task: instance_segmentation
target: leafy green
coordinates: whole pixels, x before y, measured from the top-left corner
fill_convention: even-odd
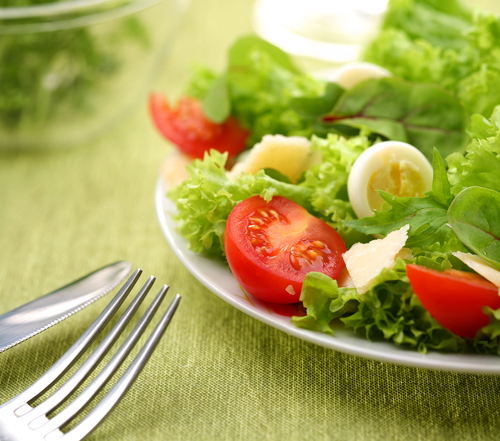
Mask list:
[[[500,269],[500,193],[496,191],[480,187],[475,186],[466,188],[457,195],[451,204],[448,210],[448,222],[455,233],[464,245],[498,269]]]
[[[330,309],[331,301],[339,299],[339,290],[337,281],[324,274],[316,272],[307,273],[303,286],[300,299],[307,310],[307,316],[293,317],[292,321],[299,327],[321,332],[328,334],[333,335],[334,331],[330,325],[335,318],[343,315],[344,313],[355,312],[359,303],[355,300],[351,302],[348,296],[343,297],[343,305],[339,308],[341,312],[337,313],[333,313]]]
[[[374,216],[343,222],[346,226],[366,234],[381,234],[385,235],[406,225],[411,225],[408,234],[407,246],[425,248],[437,242],[442,245],[449,239],[450,229],[448,225],[447,210],[451,197],[449,183],[446,175],[444,161],[435,149],[433,162],[434,172],[432,190],[423,197],[397,197],[382,191],[378,192],[391,208],[385,211],[377,211]]]
[[[365,60],[383,66],[398,76],[410,81],[436,83],[448,89],[462,102],[470,114],[478,113],[488,117],[500,100],[500,48],[498,44],[500,37],[500,20],[495,15],[482,12],[473,13],[456,0],[451,0],[443,2],[435,0],[390,0],[388,10],[380,33],[367,48],[363,56]]]
[[[248,35],[240,38],[232,45],[228,52],[228,56],[229,74],[238,79],[236,82],[240,81],[244,83],[252,82],[252,78],[245,72],[246,68],[251,70],[254,53],[258,52],[265,53],[270,56],[275,64],[287,71],[296,74],[301,74],[301,72],[286,53],[277,47],[254,35]]]
[[[96,97],[94,91],[99,90],[119,72],[122,66],[121,54],[116,49],[116,42],[125,41],[141,45],[143,50],[147,48],[149,36],[141,21],[132,15],[119,20],[109,32],[98,35],[89,27],[73,28],[49,32],[2,35],[0,41],[0,128],[8,132],[21,132],[44,127],[49,122],[69,112],[80,114],[90,113],[94,108],[91,100]],[[23,0],[22,5],[36,4],[44,2]],[[0,26],[9,25],[0,19]]]
[[[358,242],[366,242],[366,236],[349,227],[345,226],[343,220],[356,219],[347,195],[347,182],[349,173],[357,157],[372,144],[366,136],[358,136],[348,139],[335,134],[329,134],[325,139],[317,137],[311,138],[311,148],[321,154],[321,162],[305,172],[303,180],[300,185],[310,188],[312,192],[310,198],[311,204],[318,216],[330,223],[340,234],[348,246]]]
[[[476,352],[484,354],[500,355],[500,309],[494,310],[488,307],[484,307],[483,311],[486,313],[490,320],[490,323],[479,330],[474,339],[474,348]]]
[[[415,84],[393,78],[367,81],[348,91],[333,83],[328,83],[300,72],[285,53],[276,47],[254,36],[245,36],[236,41],[230,48],[225,71],[219,75],[207,70],[198,70],[187,90],[187,94],[202,101],[205,115],[213,121],[219,123],[232,114],[250,131],[248,146],[254,146],[265,134],[299,135],[307,137],[314,135],[324,137],[333,132],[348,137],[357,136],[360,132],[373,134],[372,139],[377,136],[412,143],[430,157],[434,146],[445,155],[453,151],[462,150],[468,138],[466,131],[467,113],[455,97],[438,85],[426,84]]]
[[[214,81],[213,85],[205,96],[202,102],[202,107],[207,118],[216,123],[222,123],[227,119],[231,112],[231,106],[225,77],[221,76]]]
[[[434,45],[443,47],[460,48],[464,46],[465,42],[462,34],[467,30],[471,23],[471,13],[463,7],[461,3],[456,0],[438,1],[391,0],[388,11],[384,19],[383,28],[402,28],[413,39],[423,39],[428,41]]]
[[[283,196],[301,205],[307,209],[312,210],[309,198],[312,193],[311,189],[276,180],[269,176],[262,170],[255,175],[244,174],[231,181],[226,175],[225,170],[227,155],[212,150],[210,154],[206,154],[203,160],[196,160],[187,167],[189,178],[169,192],[168,196],[176,202],[177,210],[175,217],[179,233],[187,239],[190,249],[196,252],[219,257],[224,257],[224,232],[227,219],[232,209],[241,201],[255,195],[259,195],[268,201],[275,195]]]
[[[469,129],[473,137],[464,154],[456,152],[447,157],[447,161],[449,168],[448,176],[452,187],[451,192],[456,196],[463,190],[468,187],[475,186],[479,186],[500,192],[500,156],[500,107],[497,107],[493,113],[492,117],[488,120],[478,115],[473,118],[471,128]]]
[[[438,151],[434,149],[433,156],[433,170],[432,189],[427,195],[434,200],[444,206],[449,206],[453,198],[451,191],[451,186],[448,178],[446,165]]]
[[[323,95],[316,97],[297,97],[292,99],[290,103],[291,108],[297,112],[300,115],[308,119],[315,120],[328,113],[334,107],[338,100],[344,92],[343,88],[335,83],[327,83]]]
[[[299,135],[310,137],[313,133],[311,122],[297,113],[289,104],[297,97],[308,97],[312,98],[322,95],[325,89],[325,82],[304,74],[294,65],[289,56],[278,48],[255,36],[243,36],[231,46],[228,52],[227,65],[224,72],[219,76],[207,69],[199,69],[192,79],[186,90],[187,94],[202,101],[205,114],[215,122],[219,122],[230,114],[236,116],[242,125],[250,130],[248,145],[253,147],[265,134]]]
[[[365,127],[378,134],[388,139],[407,142],[417,147],[430,159],[432,155],[432,150],[435,146],[444,155],[463,149],[468,139],[466,132],[468,117],[464,109],[451,94],[440,87],[432,84],[415,84],[395,78],[384,78],[364,81],[340,97],[333,109],[322,118],[324,122],[333,124],[340,123],[361,128]]]
[[[466,350],[464,340],[448,331],[438,324],[422,306],[412,290],[406,275],[404,262],[398,258],[395,268],[382,270],[369,291],[360,295],[352,288],[339,288],[336,281],[322,274],[310,273],[305,277],[301,298],[308,314],[303,317],[293,317],[292,322],[299,327],[333,334],[332,321],[339,319],[347,328],[351,328],[371,341],[386,340],[396,344],[418,349],[422,353],[432,350],[459,352]]]

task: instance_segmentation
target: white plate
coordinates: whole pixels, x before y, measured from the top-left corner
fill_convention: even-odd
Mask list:
[[[290,321],[289,317],[280,315],[272,311],[269,306],[255,298],[244,293],[225,264],[188,250],[186,240],[177,234],[172,216],[174,209],[174,204],[165,197],[166,190],[160,177],[156,184],[155,199],[158,219],[165,238],[176,255],[189,271],[194,276],[208,289],[227,302],[250,316],[297,338],[328,348],[350,354],[380,361],[394,363],[403,365],[447,371],[488,374],[500,374],[500,357],[475,354],[450,354],[434,352],[423,355],[414,350],[404,349],[394,344],[383,342],[370,342],[341,327],[337,328],[334,336],[295,327]]]

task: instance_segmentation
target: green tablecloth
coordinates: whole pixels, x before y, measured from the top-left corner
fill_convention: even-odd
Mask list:
[[[253,319],[218,298],[198,283],[177,259],[164,240],[155,215],[154,191],[159,165],[169,148],[152,127],[144,102],[128,119],[101,139],[86,146],[58,153],[0,155],[0,314],[112,261],[125,259],[171,286],[171,292],[183,294],[182,303],[172,324],[144,372],[114,412],[88,439],[123,440],[415,440],[498,440],[500,428],[500,379],[496,376],[449,373],[393,365],[347,355],[298,340]],[[150,88],[178,95],[194,63],[222,68],[226,49],[236,36],[251,31],[252,0],[194,0],[157,83]],[[29,341],[0,354],[0,403],[17,394],[48,368],[79,335],[107,303],[109,296]]]

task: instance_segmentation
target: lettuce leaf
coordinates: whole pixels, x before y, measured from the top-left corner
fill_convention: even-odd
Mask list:
[[[254,146],[265,134],[281,134],[287,136],[293,135],[310,137],[313,133],[312,122],[294,110],[290,103],[296,98],[305,97],[312,98],[323,95],[325,91],[326,82],[303,73],[294,65],[289,56],[278,48],[253,35],[240,37],[229,49],[226,68],[220,76],[207,69],[199,69],[191,80],[186,91],[187,95],[201,100],[205,114],[215,122],[221,122],[230,114],[235,115],[243,126],[250,129],[249,146]]]
[[[465,40],[463,34],[471,24],[471,14],[459,1],[455,0],[438,1],[434,0],[391,0],[386,14],[384,19],[383,28],[393,28],[404,29],[407,35],[412,39],[423,39],[436,46],[456,48],[462,48],[465,44]]]
[[[249,197],[259,195],[268,201],[275,195],[284,196],[306,208],[309,212],[325,221],[335,228],[348,244],[366,240],[366,236],[342,225],[343,220],[356,218],[347,197],[347,180],[350,169],[355,160],[371,143],[366,137],[362,136],[347,139],[333,134],[324,139],[312,137],[312,148],[321,154],[322,162],[306,171],[299,185],[292,184],[271,171],[261,170],[256,175],[244,174],[234,179],[228,179],[225,169],[227,155],[213,150],[201,160],[196,160],[187,167],[189,178],[169,191],[168,197],[176,203],[177,211],[175,218],[178,232],[188,240],[188,245],[193,251],[218,257],[224,257],[224,230],[229,214],[236,204]]]
[[[436,350],[452,352],[463,352],[466,348],[465,341],[439,325],[422,306],[412,290],[406,275],[404,262],[398,258],[395,268],[383,270],[370,290],[361,296],[353,288],[339,288],[336,281],[320,273],[309,273],[305,278],[301,298],[308,314],[303,317],[293,317],[292,322],[299,327],[334,334],[332,322],[338,318],[348,328],[352,329],[371,341],[386,340],[405,347],[414,348],[423,354],[430,350]]]
[[[309,200],[312,193],[310,188],[299,186],[276,180],[268,176],[262,170],[255,175],[243,175],[234,180],[230,180],[226,175],[225,170],[227,155],[213,150],[209,154],[205,154],[204,160],[196,160],[187,167],[189,178],[168,192],[168,197],[176,202],[177,212],[174,217],[179,233],[187,239],[189,248],[195,252],[201,253],[221,258],[224,256],[224,231],[229,214],[236,204],[249,197],[259,195],[268,201],[275,195],[283,196],[301,205],[307,209],[313,210]]]
[[[311,148],[321,154],[321,162],[305,172],[303,179],[300,185],[310,188],[312,192],[310,197],[311,205],[318,216],[327,222],[337,230],[348,246],[358,242],[363,242],[367,240],[366,236],[344,225],[343,221],[356,218],[347,196],[347,184],[349,172],[358,156],[373,143],[365,136],[358,136],[348,139],[335,134],[329,134],[325,139],[313,136]]]
[[[463,190],[468,187],[475,186],[479,186],[500,192],[500,156],[500,107],[496,107],[491,118],[487,119],[476,114],[472,120],[470,132],[473,137],[464,154],[456,152],[447,157],[447,161],[449,168],[448,176],[452,185],[451,192],[456,196]]]
[[[490,323],[478,331],[474,339],[473,345],[476,352],[483,354],[496,355],[500,355],[500,309],[494,310],[486,306],[483,311],[489,316]]]
[[[436,83],[446,88],[456,96],[471,114],[477,113],[489,116],[496,105],[500,103],[500,48],[498,44],[500,37],[500,19],[494,15],[479,11],[474,12],[463,6],[456,0],[451,0],[443,2],[435,0],[391,0],[381,33],[367,48],[363,56],[365,60],[381,65],[400,77],[411,81]]]
[[[254,146],[266,134],[298,135],[308,137],[314,135],[325,137],[332,132],[347,137],[357,136],[361,133],[373,134],[372,138],[382,137],[411,143],[430,157],[434,146],[445,155],[453,151],[463,150],[468,139],[466,132],[467,112],[454,96],[437,84],[418,84],[393,78],[379,79],[364,82],[351,90],[345,90],[338,85],[314,78],[299,71],[284,51],[252,35],[242,37],[233,44],[229,50],[226,69],[219,75],[205,69],[200,69],[188,88],[187,94],[202,101],[204,113],[212,121],[220,123],[232,113],[250,132],[248,147]]]
[[[395,78],[383,78],[364,81],[343,94],[338,100],[332,110],[322,117],[324,124],[343,124],[358,128],[365,128],[388,139],[407,142],[415,146],[431,160],[433,148],[437,148],[443,155],[463,150],[468,140],[466,129],[468,122],[468,114],[452,94],[436,84],[414,83]]]
[[[444,160],[435,149],[433,162],[434,172],[432,190],[423,197],[398,197],[382,191],[378,192],[386,202],[389,209],[382,211],[377,211],[374,216],[343,222],[345,226],[349,227],[366,234],[379,234],[386,235],[390,232],[398,229],[409,223],[410,227],[408,234],[407,247],[425,248],[436,243],[443,245],[448,240],[451,233],[451,229],[448,224],[447,211],[451,200],[450,185],[446,174]]]

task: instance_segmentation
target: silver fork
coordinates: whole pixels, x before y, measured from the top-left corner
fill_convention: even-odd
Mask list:
[[[132,317],[153,285],[155,278],[151,276],[110,331],[74,374],[51,395],[35,407],[31,403],[45,393],[76,362],[121,305],[136,283],[142,272],[139,268],[129,278],[104,310],[81,336],[49,370],[19,395],[0,406],[0,441],[49,441],[60,439],[67,441],[81,440],[93,430],[114,407],[130,387],[148,360],[166,329],[180,301],[179,294],[175,297],[140,351],[127,369],[112,388],[76,426],[65,432],[60,430],[79,414],[81,410],[101,389],[121,365],[147,327],[168,291],[168,286],[164,285],[122,345],[111,359],[77,397],[66,407],[50,419],[47,414],[60,406],[77,387],[83,383],[108,351]]]

